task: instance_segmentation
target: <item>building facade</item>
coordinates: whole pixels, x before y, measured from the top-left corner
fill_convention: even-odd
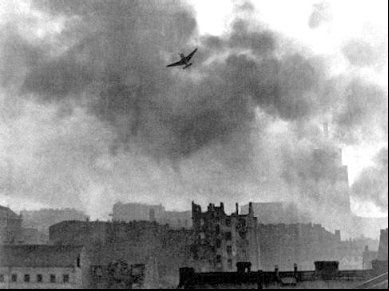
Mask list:
[[[339,261],[339,268],[344,270],[347,269],[363,269],[363,253],[367,244],[371,250],[377,250],[378,241],[366,238],[342,240],[340,231],[330,232],[321,225],[308,223],[309,224],[259,224],[259,235],[261,266],[264,271],[272,270],[276,264],[280,270],[287,270],[292,268],[296,263],[300,269],[309,270],[313,268],[312,262],[320,260],[334,260]]]
[[[0,247],[0,289],[62,289],[85,288],[87,284],[85,275],[89,267],[85,255],[85,251],[82,247],[70,246],[26,245],[9,245]]]
[[[202,271],[233,271],[238,262],[250,262],[254,271],[260,269],[259,256],[258,227],[258,223],[251,206],[248,214],[239,214],[238,204],[236,204],[236,211],[230,215],[225,214],[223,202],[218,207],[213,204],[209,204],[207,211],[202,212],[201,206],[192,202],[192,211],[194,238],[192,249],[194,259],[198,262],[196,268]]]
[[[14,212],[9,208],[0,205],[0,244],[17,244],[21,240],[22,230],[22,217]]]
[[[191,211],[167,211],[161,204],[157,205],[150,205],[138,203],[123,203],[119,202],[114,204],[113,208],[112,217],[113,221],[131,222],[132,221],[149,221],[156,222],[160,224],[168,224],[170,228],[177,229],[184,228],[188,229],[192,227]]]

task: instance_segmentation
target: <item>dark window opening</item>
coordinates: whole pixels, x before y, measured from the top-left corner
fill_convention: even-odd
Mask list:
[[[225,239],[227,240],[231,240],[232,238],[232,233],[230,232],[226,232],[225,235]]]
[[[226,218],[226,226],[229,227],[231,226],[231,218],[227,217],[229,218]]]
[[[227,246],[226,251],[227,249],[227,254],[230,255],[232,254],[232,246]]]
[[[220,225],[216,225],[216,234],[219,234],[220,232]]]
[[[221,241],[222,240],[218,239],[216,241],[216,248],[220,248],[221,246]]]
[[[30,275],[29,274],[25,274],[24,277],[24,282],[30,282]]]
[[[69,275],[68,274],[64,274],[63,277],[63,281],[64,283],[68,283],[69,281]]]
[[[0,274],[0,282],[4,282],[5,280],[4,279],[4,275],[2,274]]]
[[[80,267],[80,256],[78,256],[77,259],[77,267]]]
[[[11,277],[11,281],[13,282],[17,282],[17,274],[12,274]]]
[[[51,283],[55,283],[56,281],[56,276],[53,274],[51,274],[50,277],[50,281]]]
[[[43,282],[43,276],[40,274],[38,274],[37,277],[37,282],[39,283]]]
[[[221,255],[217,255],[216,257],[216,261],[217,263],[221,263],[222,259]]]

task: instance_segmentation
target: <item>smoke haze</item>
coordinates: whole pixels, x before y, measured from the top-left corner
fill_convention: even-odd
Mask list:
[[[40,1],[32,1],[32,7],[41,18],[53,21],[53,27],[45,32],[36,32],[38,18],[11,13],[1,24],[0,43],[1,124],[0,129],[0,188],[3,193],[16,199],[29,198],[48,206],[76,206],[94,217],[106,216],[115,200],[158,203],[177,208],[187,208],[191,199],[203,203],[219,200],[300,200],[302,206],[319,203],[313,195],[318,188],[333,195],[345,189],[338,185],[326,187],[314,178],[312,152],[316,147],[331,152],[341,144],[358,144],[366,140],[379,140],[387,134],[387,90],[363,77],[358,68],[379,64],[382,57],[371,52],[371,44],[345,45],[342,53],[356,71],[348,76],[331,74],[326,57],[313,54],[260,23],[250,23],[238,17],[233,22],[228,33],[220,36],[198,35],[194,10],[182,1],[141,1],[105,1],[87,0],[66,2],[60,0]],[[352,194],[363,200],[370,200],[387,212],[387,149],[379,154],[376,167],[364,170],[352,188]],[[194,66],[188,71],[165,69],[166,64],[177,59],[180,52],[189,53],[193,47],[199,47]],[[330,121],[333,138],[330,142],[320,131],[323,121]],[[328,173],[340,166],[330,161],[323,166]],[[313,16],[309,23],[312,28],[320,25],[321,19]],[[251,13],[253,7],[247,2],[238,9]],[[380,184],[378,192],[373,186],[377,178]]]

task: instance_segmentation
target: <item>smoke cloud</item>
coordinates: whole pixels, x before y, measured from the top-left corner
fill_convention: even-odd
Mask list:
[[[332,120],[337,142],[357,143],[369,133],[370,126],[380,126],[379,132],[385,132],[386,92],[377,86],[353,77],[331,76],[324,58],[311,54],[292,44],[283,36],[262,26],[238,18],[234,21],[229,32],[222,36],[198,36],[194,12],[190,7],[178,1],[135,1],[85,1],[37,0],[31,6],[57,26],[41,35],[28,31],[36,26],[35,19],[14,15],[4,24],[0,37],[0,74],[2,113],[0,160],[9,161],[0,164],[2,192],[17,197],[32,197],[50,206],[80,206],[94,217],[106,214],[116,199],[157,203],[164,202],[178,208],[185,208],[194,199],[203,203],[213,200],[251,200],[294,199],[307,203],[320,203],[315,195],[319,188],[333,195],[344,190],[339,184],[329,189],[323,181],[328,177],[315,177],[313,154],[314,147],[332,154],[335,146],[323,137],[320,128],[322,120]],[[165,68],[168,63],[176,61],[180,52],[189,53],[193,47],[199,47],[194,66],[188,71]],[[322,166],[328,174],[339,168],[338,162],[331,160]],[[238,8],[249,12],[254,8],[248,4]]]
[[[352,190],[354,195],[364,201],[372,201],[384,212],[388,212],[388,147],[381,149],[375,158],[375,165],[371,167],[364,169],[356,181],[353,185]]]

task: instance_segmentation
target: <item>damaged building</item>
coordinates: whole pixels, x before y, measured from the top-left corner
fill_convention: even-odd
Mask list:
[[[253,270],[258,270],[260,267],[259,257],[260,258],[258,235],[258,223],[251,207],[248,214],[239,214],[238,204],[236,204],[236,211],[230,215],[227,215],[224,210],[224,204],[220,202],[220,206],[215,206],[214,204],[210,204],[205,212],[202,212],[201,206],[192,202],[192,214],[193,220],[194,242],[192,248],[193,256],[196,261],[197,268],[202,271],[231,271],[235,269],[236,263],[242,261],[251,262]]]

